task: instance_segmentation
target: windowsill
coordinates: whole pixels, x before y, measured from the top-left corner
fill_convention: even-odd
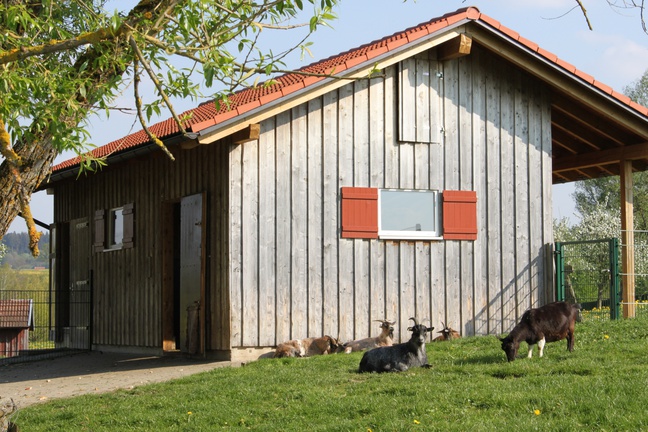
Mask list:
[[[406,241],[417,240],[435,240],[433,241],[443,240],[443,236],[437,236],[429,233],[423,234],[424,233],[419,234],[389,233],[379,233],[378,235],[379,239],[388,240],[402,240]]]

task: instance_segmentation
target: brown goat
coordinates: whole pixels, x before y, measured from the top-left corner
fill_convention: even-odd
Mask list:
[[[441,335],[433,339],[432,342],[435,342],[448,341],[456,339],[461,338],[461,337],[460,333],[447,326],[442,322],[443,329],[437,333],[441,333]]]
[[[387,320],[373,320],[381,323],[380,327],[382,330],[381,334],[375,337],[371,337],[352,341],[346,343],[340,347],[340,351],[344,351],[346,353],[350,353],[356,351],[364,351],[383,346],[391,346],[393,343],[393,326],[396,322],[391,322]]]
[[[575,323],[581,308],[579,304],[572,304],[560,301],[551,303],[541,307],[527,310],[523,315],[520,321],[513,329],[506,338],[500,338],[502,348],[509,362],[515,360],[520,342],[524,341],[529,345],[528,358],[532,358],[533,345],[538,344],[539,352],[539,357],[543,357],[543,350],[546,342],[552,342],[567,339],[567,349],[571,352],[574,348],[574,335]]]
[[[286,357],[307,357],[317,355],[325,355],[331,353],[335,353],[340,345],[337,339],[326,335],[322,337],[313,337],[300,340],[292,340],[279,344],[276,348],[274,356],[275,358]]]

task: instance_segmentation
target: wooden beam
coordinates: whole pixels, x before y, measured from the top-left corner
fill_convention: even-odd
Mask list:
[[[620,192],[621,214],[621,225],[622,261],[621,265],[622,269],[622,284],[623,288],[622,292],[623,314],[623,318],[631,318],[635,317],[635,274],[633,216],[633,190],[632,167],[631,161],[625,160],[621,162],[620,171]]]
[[[605,150],[571,155],[563,157],[553,162],[552,168],[553,172],[558,172],[578,169],[582,169],[595,166],[615,163],[619,163],[624,160],[630,161],[636,159],[648,159],[648,143],[633,145]]]
[[[467,55],[471,52],[472,39],[464,34],[462,34],[457,37],[440,45],[437,50],[438,60],[441,61],[453,59]]]
[[[260,123],[253,123],[242,129],[236,131],[231,134],[233,144],[241,144],[258,139],[260,134]],[[206,142],[202,142],[193,140],[184,142],[179,146],[184,150],[188,150],[196,147],[202,144],[209,144]]]
[[[260,131],[260,123],[254,123],[249,125],[245,128],[236,132],[232,136],[232,142],[235,144],[240,144],[251,141],[259,139]]]

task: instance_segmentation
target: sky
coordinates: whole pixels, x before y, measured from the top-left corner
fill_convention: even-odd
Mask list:
[[[329,28],[319,29],[312,38],[311,57],[301,58],[296,55],[286,66],[297,68],[376,40],[464,7],[472,6],[511,29],[601,82],[620,92],[627,86],[638,80],[648,69],[648,34],[644,33],[638,10],[625,10],[608,4],[619,0],[582,0],[593,29],[589,29],[585,19],[575,0],[475,0],[471,2],[454,0],[341,0],[336,10],[338,17]],[[91,143],[101,146],[141,129],[133,127],[134,118],[114,114],[109,117],[94,117],[90,119]],[[573,204],[574,183],[553,186],[554,204],[554,218],[568,218],[573,223],[578,223],[579,217]],[[37,220],[49,224],[53,221],[53,199],[43,191],[32,196],[32,213]],[[196,107],[198,102],[174,101],[175,109],[179,112]],[[26,231],[24,221],[17,217],[8,232]],[[55,162],[63,161],[75,155],[67,153],[60,156]],[[286,38],[295,37],[289,32],[285,32],[279,37]]]

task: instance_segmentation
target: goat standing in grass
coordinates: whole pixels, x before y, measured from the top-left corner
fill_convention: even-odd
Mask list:
[[[389,346],[393,345],[393,326],[395,322],[391,322],[387,320],[374,320],[380,322],[381,334],[375,337],[366,338],[352,341],[346,343],[339,348],[346,353],[349,353],[357,351],[364,351],[383,346]]]
[[[359,367],[359,372],[380,372],[405,371],[413,367],[429,367],[425,347],[426,335],[434,329],[434,327],[429,328],[422,324],[418,324],[416,318],[409,318],[414,321],[414,326],[408,328],[412,333],[410,340],[405,343],[396,344],[391,346],[381,347],[365,352],[361,360]]]
[[[500,338],[502,348],[509,362],[515,360],[520,342],[524,341],[529,345],[528,358],[532,358],[533,345],[537,344],[539,349],[539,357],[543,357],[543,350],[546,342],[552,342],[567,339],[567,349],[571,352],[574,348],[574,334],[575,324],[581,308],[579,304],[572,304],[565,302],[554,302],[538,308],[533,308],[526,311],[519,322],[513,329],[506,338]]]

